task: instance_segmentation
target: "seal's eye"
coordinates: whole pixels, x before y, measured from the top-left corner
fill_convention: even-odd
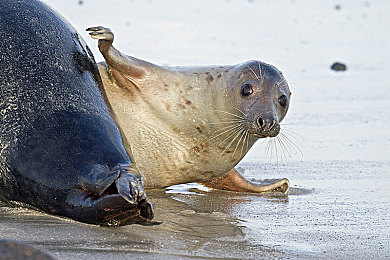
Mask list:
[[[283,96],[280,96],[278,100],[280,105],[283,107],[285,107],[287,104],[287,97],[285,95],[281,95]]]
[[[253,88],[251,84],[245,83],[247,84],[242,85],[240,94],[245,97],[251,95],[253,92]]]

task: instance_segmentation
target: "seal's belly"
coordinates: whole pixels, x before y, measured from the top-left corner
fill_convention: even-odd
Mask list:
[[[164,187],[176,184],[209,180],[219,177],[228,171],[215,166],[212,161],[207,158],[211,155],[201,149],[203,148],[192,144],[191,140],[166,132],[144,124],[141,128],[133,128],[132,134],[127,134],[127,138],[130,144],[135,161],[140,172],[145,178],[145,187],[149,188],[158,187]]]

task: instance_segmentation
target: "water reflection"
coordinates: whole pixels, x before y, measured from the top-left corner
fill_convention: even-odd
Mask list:
[[[184,256],[192,256],[254,259],[261,255],[279,258],[285,256],[285,253],[272,246],[264,246],[259,238],[255,243],[252,235],[248,236],[248,218],[257,215],[267,214],[267,210],[273,207],[282,208],[289,203],[289,195],[275,194],[266,194],[261,195],[213,190],[209,190],[198,184],[188,184],[162,189],[148,190],[148,195],[155,207],[155,221],[165,221],[161,225],[149,227],[135,225],[113,228],[102,227],[80,223],[69,219],[52,216],[32,210],[19,208],[0,207],[0,236],[6,239],[28,242],[57,257],[69,259],[73,257],[80,259],[100,258],[104,257],[113,258],[132,256],[147,257],[180,258]],[[292,188],[291,193],[297,193]]]
[[[171,198],[191,206],[198,207],[203,211],[211,213],[212,212],[221,212],[229,214],[236,208],[244,204],[255,200],[266,201],[276,203],[289,203],[289,193],[295,194],[299,193],[299,189],[293,188],[288,194],[274,193],[268,193],[260,194],[215,190],[209,189],[197,183],[190,183],[188,184],[175,185],[166,189],[166,193],[171,196]],[[263,181],[258,181],[256,182],[260,183]]]

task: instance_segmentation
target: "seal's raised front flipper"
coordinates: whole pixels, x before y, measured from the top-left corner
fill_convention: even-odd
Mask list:
[[[150,64],[146,62],[123,54],[113,47],[112,44],[114,39],[114,35],[110,29],[103,27],[100,26],[96,27],[87,28],[92,38],[99,40],[99,49],[104,57],[106,61],[108,66],[121,74],[131,78],[142,78],[145,74],[145,67]],[[117,79],[116,79],[118,81],[122,81]],[[117,75],[113,75],[114,77]]]
[[[281,179],[270,182],[262,185],[253,183],[246,180],[236,169],[232,169],[232,170],[222,177],[212,180],[208,182],[202,182],[203,185],[207,187],[217,189],[234,191],[241,192],[253,192],[257,193],[274,192],[278,192],[287,193],[290,185],[288,179]]]
[[[125,165],[119,165],[110,170],[106,166],[98,165],[93,167],[89,174],[81,178],[81,188],[71,190],[68,195],[66,201],[70,207],[66,210],[69,215],[76,216],[80,220],[87,223],[105,225],[125,225],[134,223],[147,225],[160,224],[157,222],[152,222],[154,215],[152,205],[147,200],[144,190],[142,178],[131,166]]]

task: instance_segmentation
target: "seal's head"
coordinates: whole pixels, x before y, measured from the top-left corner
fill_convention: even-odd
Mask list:
[[[280,71],[272,65],[257,61],[251,61],[238,65],[232,69],[237,73],[229,73],[231,76],[227,81],[228,88],[236,108],[242,120],[243,125],[251,135],[259,138],[274,137],[278,135],[280,131],[280,123],[285,116],[289,107],[291,93],[288,84]]]

